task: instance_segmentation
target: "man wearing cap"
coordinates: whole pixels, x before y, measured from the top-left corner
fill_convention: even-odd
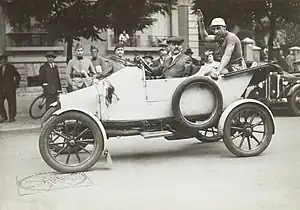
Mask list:
[[[215,77],[221,73],[225,73],[228,71],[232,71],[239,70],[247,68],[243,56],[241,41],[239,39],[234,33],[227,31],[225,21],[221,18],[214,18],[211,23],[211,27],[214,35],[208,35],[205,29],[204,22],[204,18],[202,13],[199,8],[196,13],[197,14],[197,18],[200,34],[202,39],[206,41],[212,41],[217,42],[220,46],[222,52],[222,56],[220,64],[213,77]]]
[[[76,90],[81,89],[87,86],[92,85],[92,79],[90,79],[90,76],[92,76],[96,75],[96,71],[91,60],[83,57],[83,49],[82,45],[78,43],[75,47],[75,57],[69,61],[68,66],[67,64],[66,77],[69,85],[68,88],[68,92],[71,92]]]
[[[51,103],[55,102],[57,98],[57,91],[61,90],[61,85],[58,68],[54,61],[56,57],[56,55],[52,52],[48,52],[45,56],[47,60],[47,62],[42,65],[39,70],[39,78],[40,82],[42,85],[46,99],[46,109],[48,110],[50,107]]]
[[[6,98],[8,105],[9,122],[11,122],[15,121],[16,113],[17,115],[16,100],[16,88],[18,88],[21,79],[20,75],[14,66],[7,62],[8,57],[5,54],[0,56],[0,123],[2,123],[8,119],[4,104]]]
[[[184,54],[189,55],[187,56],[191,57],[193,65],[198,66],[200,66],[200,62],[196,59],[191,56],[193,56],[193,52],[191,48],[187,48]]]
[[[163,64],[165,61],[169,56],[168,48],[168,44],[163,42],[159,44],[160,49],[159,50],[159,58],[153,61],[152,67],[157,67]]]
[[[97,75],[101,75],[103,72],[107,71],[107,66],[105,60],[98,56],[98,52],[99,52],[98,48],[92,45],[91,45],[90,49],[91,55],[91,60],[95,69]]]
[[[110,55],[108,58],[107,70],[104,73],[103,71],[103,76],[106,77],[124,68],[125,67],[127,62],[126,61],[123,57],[124,53],[124,46],[121,44],[119,44],[115,46],[114,50],[114,54]]]
[[[182,38],[178,37],[172,37],[167,40],[167,43],[169,47],[170,53],[170,57],[166,59],[164,63],[161,65],[157,67],[152,69],[152,73],[153,72],[155,76],[160,76],[163,78],[175,78],[182,77],[190,75],[192,66],[192,60],[189,56],[185,55],[182,51],[182,44],[184,41]]]

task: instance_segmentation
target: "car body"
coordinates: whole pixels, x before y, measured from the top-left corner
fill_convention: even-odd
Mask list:
[[[234,154],[239,157],[246,157],[259,155],[267,148],[275,131],[275,122],[272,114],[268,107],[261,102],[256,100],[243,98],[244,94],[250,84],[255,84],[264,78],[257,76],[263,74],[266,68],[262,67],[253,68],[227,74],[219,77],[217,81],[213,80],[209,77],[199,76],[197,73],[188,77],[180,78],[156,79],[148,79],[146,69],[131,66],[123,69],[98,82],[98,84],[60,96],[57,103],[53,103],[53,112],[49,118],[44,120],[39,140],[40,152],[45,162],[54,169],[60,172],[73,172],[84,171],[92,167],[103,153],[109,158],[106,142],[110,137],[141,135],[146,139],[151,138],[164,137],[168,140],[183,139],[194,137],[203,142],[217,141],[223,138],[226,147]],[[208,137],[207,132],[214,127],[217,133],[216,137]],[[78,163],[74,164],[69,163],[72,154]],[[79,155],[90,154],[83,162]],[[237,138],[241,138],[238,147],[234,141]],[[249,145],[251,139],[255,142],[256,146]],[[254,134],[261,134],[261,142]],[[93,153],[88,149],[93,147]],[[258,126],[261,130],[254,130]]]
[[[293,74],[286,72],[283,68],[276,64],[266,64],[270,66],[266,72],[268,74],[266,79],[255,85],[252,91],[249,93],[248,98],[255,99],[261,101],[271,108],[280,108],[284,107],[288,109],[291,114],[295,116],[300,116],[300,78],[297,73]]]

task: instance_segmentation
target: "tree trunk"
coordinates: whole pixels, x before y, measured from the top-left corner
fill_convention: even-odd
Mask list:
[[[276,17],[274,15],[270,15],[270,35],[268,41],[268,61],[272,60],[274,56],[273,49],[273,43],[276,33]]]
[[[73,55],[72,56],[73,46],[73,37],[70,37],[70,36],[66,38],[67,46],[67,63],[72,59]]]

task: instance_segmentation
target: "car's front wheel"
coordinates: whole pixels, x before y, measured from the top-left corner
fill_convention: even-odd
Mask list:
[[[273,133],[273,124],[272,119],[268,111],[263,107],[261,105],[248,103],[250,104],[243,104],[233,109],[228,116],[225,122],[223,133],[224,133],[223,142],[230,152],[239,157],[247,157],[256,156],[260,154],[267,148],[271,141]]]
[[[95,121],[88,116],[82,113],[71,111],[72,112],[67,112],[49,119],[43,127],[39,139],[39,147],[41,156],[48,165],[55,170],[62,173],[68,173],[86,171],[94,165],[102,154],[104,147],[104,139],[101,130]],[[61,150],[52,149],[56,146],[60,146]]]

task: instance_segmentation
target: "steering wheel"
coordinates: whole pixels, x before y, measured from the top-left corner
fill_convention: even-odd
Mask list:
[[[140,60],[142,64],[144,67],[145,72],[146,76],[150,79],[154,79],[156,78],[151,69],[151,68],[143,58],[140,58]]]

